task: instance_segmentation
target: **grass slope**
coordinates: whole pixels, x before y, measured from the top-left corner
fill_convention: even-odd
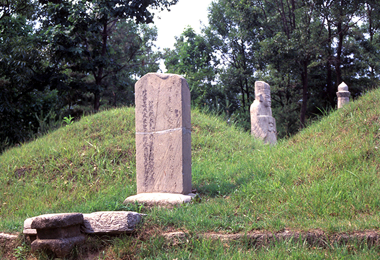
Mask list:
[[[193,186],[201,196],[202,201],[171,209],[157,208],[148,209],[137,205],[121,205],[125,198],[136,193],[135,172],[134,108],[115,109],[84,118],[77,122],[27,144],[7,151],[0,156],[0,198],[0,231],[21,231],[24,218],[52,212],[90,212],[104,210],[133,210],[148,213],[144,226],[145,230],[155,230],[161,232],[169,230],[185,230],[191,233],[213,232],[230,233],[264,230],[277,231],[287,228],[297,230],[321,229],[326,232],[378,229],[380,224],[380,175],[379,171],[380,153],[380,90],[376,90],[342,108],[327,115],[289,140],[283,140],[273,147],[261,144],[247,133],[228,125],[219,118],[203,114],[196,110],[192,110],[192,166]],[[146,258],[168,253],[164,250],[156,253],[143,247],[140,252]],[[181,256],[187,250],[177,248],[172,256]],[[242,251],[241,247],[233,247],[231,257]],[[274,255],[282,251],[285,246],[281,245]],[[195,254],[197,249],[188,249]]]

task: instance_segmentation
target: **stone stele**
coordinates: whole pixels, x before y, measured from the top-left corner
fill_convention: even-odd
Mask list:
[[[142,77],[135,85],[135,109],[136,131],[136,166],[137,194],[146,193],[160,193],[189,194],[191,191],[191,125],[190,92],[188,85],[185,79],[179,75],[167,74],[149,73]]]
[[[343,107],[345,104],[349,103],[349,99],[350,93],[348,90],[348,86],[343,82],[338,86],[338,92],[335,94],[337,94],[338,102],[337,107],[338,105],[338,109]]]
[[[270,85],[262,81],[255,81],[255,99],[250,107],[251,127],[251,134],[257,138],[262,139],[265,143],[274,144],[277,142],[276,120],[272,116],[271,106]]]
[[[141,215],[135,212],[119,211],[105,211],[103,212],[96,212],[88,214],[83,214],[84,221],[84,225],[82,228],[82,232],[89,234],[116,234],[129,233],[133,231],[138,223],[141,221]]]
[[[69,254],[72,249],[75,245],[83,243],[85,240],[85,236],[80,231],[80,227],[83,223],[83,215],[79,213],[63,213],[59,214],[48,214],[34,217],[31,224],[31,229],[37,229],[37,239],[32,242],[31,246],[32,252],[39,250],[50,250],[55,253],[57,257],[62,258]]]

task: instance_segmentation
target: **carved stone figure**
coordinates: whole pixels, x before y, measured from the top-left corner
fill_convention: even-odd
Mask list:
[[[348,86],[343,82],[338,86],[338,92],[336,93],[338,98],[338,105],[337,103],[338,109],[343,107],[345,104],[349,103],[349,99],[350,93],[348,90]]]
[[[270,85],[262,81],[255,81],[255,100],[252,104],[250,108],[251,124],[251,134],[267,143],[271,144],[275,144],[277,141],[277,137],[276,124],[275,120],[272,116],[271,106]]]

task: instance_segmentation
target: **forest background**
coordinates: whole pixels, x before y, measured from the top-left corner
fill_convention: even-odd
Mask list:
[[[154,46],[158,30],[151,24],[154,9],[167,9],[179,0],[78,0],[74,1],[52,0],[0,0],[0,151],[33,138],[80,117],[84,114],[93,113],[113,107],[134,105],[134,83],[146,73],[160,71],[159,64],[163,59],[168,73],[182,74],[189,83],[192,97],[192,106],[220,114],[230,123],[234,123],[249,131],[249,107],[254,99],[254,81],[261,80],[268,82],[271,87],[273,115],[276,119],[279,138],[286,138],[296,133],[315,118],[329,110],[336,108],[336,87],[343,81],[348,85],[353,99],[378,86],[380,79],[380,2],[376,0],[359,1],[339,0],[322,1],[278,0],[216,0],[209,6],[209,23],[198,34],[190,26],[177,38],[174,48],[161,51]]]

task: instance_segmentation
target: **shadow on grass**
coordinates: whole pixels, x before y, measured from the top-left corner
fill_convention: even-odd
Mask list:
[[[246,176],[239,178],[236,180],[231,182],[229,181],[222,181],[219,179],[217,179],[210,181],[210,183],[198,185],[194,185],[194,187],[199,195],[202,196],[212,197],[213,198],[223,196],[228,196],[243,185],[247,183],[251,180],[252,180],[252,176],[250,175],[251,176]]]

